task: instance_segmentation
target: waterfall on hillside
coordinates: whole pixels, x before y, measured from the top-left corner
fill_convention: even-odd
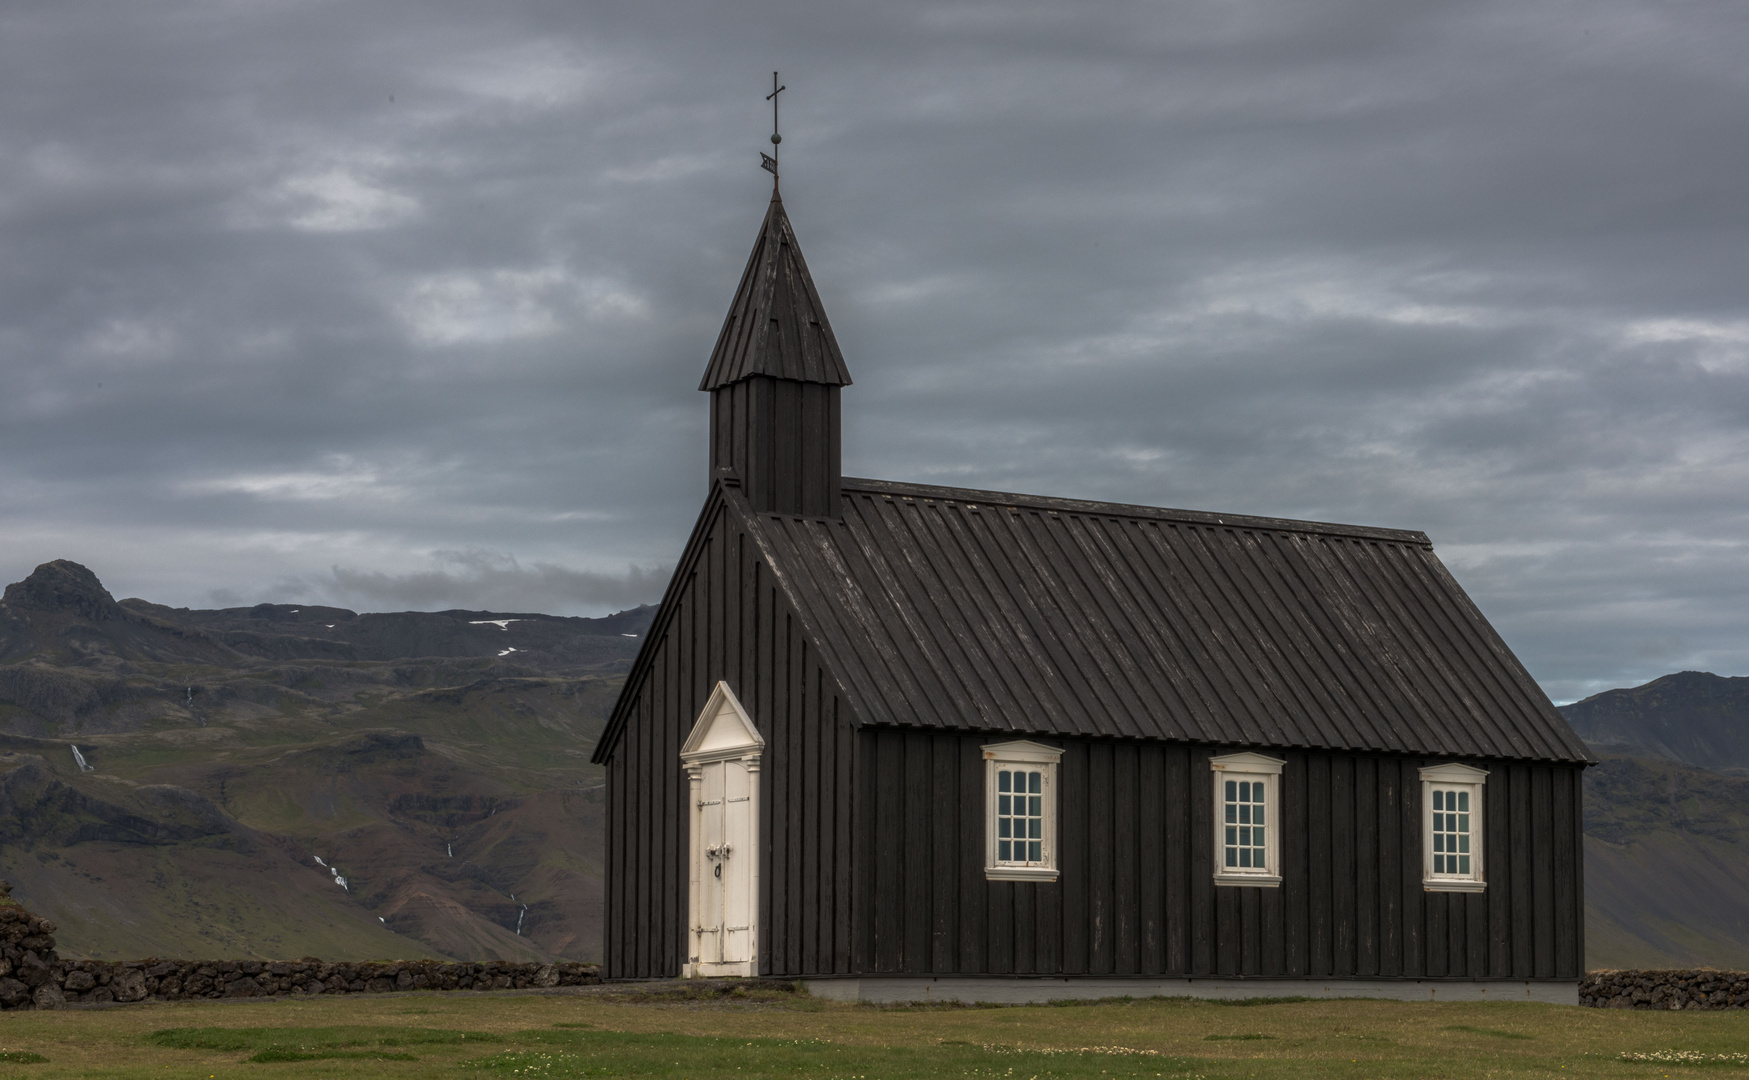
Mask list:
[[[517,936],[521,936],[527,911],[527,905],[522,905],[519,911],[518,921],[516,927],[516,931]]]
[[[81,772],[89,771],[93,771],[93,767],[89,765],[86,759],[77,746],[70,744],[71,751],[78,767]]]
[[[446,850],[448,857],[453,858],[453,843],[446,843]]]

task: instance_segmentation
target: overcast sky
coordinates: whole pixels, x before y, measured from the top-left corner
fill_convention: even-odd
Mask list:
[[[784,197],[856,383],[844,393],[847,474],[1420,529],[1557,702],[1683,668],[1749,674],[1749,10],[1740,0],[1036,3],[293,2],[148,3],[10,4],[0,15],[0,568],[8,582],[53,557],[85,562],[117,594],[188,606],[321,601],[368,611],[462,606],[593,615],[657,599],[705,491],[706,398],[695,387],[766,207],[770,72],[783,69]]]

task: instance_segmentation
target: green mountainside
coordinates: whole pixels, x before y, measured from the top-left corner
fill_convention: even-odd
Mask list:
[[[59,924],[63,952],[104,959],[147,955],[365,958],[598,959],[601,915],[602,775],[587,759],[654,610],[643,608],[598,620],[469,611],[361,615],[343,609],[287,605],[200,612],[112,598],[89,569],[65,561],[46,564],[0,598],[0,869],[24,904]]]
[[[1560,709],[1600,759],[1585,776],[1586,925],[1588,966],[1593,968],[1690,967],[1749,968],[1749,771],[1749,678],[1725,678],[1700,671],[1665,676],[1639,687],[1608,691]]]

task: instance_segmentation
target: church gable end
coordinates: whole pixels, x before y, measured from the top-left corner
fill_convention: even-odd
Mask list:
[[[608,769],[606,950],[611,977],[671,977],[686,964],[690,803],[684,759],[746,720],[764,745],[760,753],[760,836],[765,837],[759,879],[760,971],[825,974],[850,970],[852,712],[815,642],[753,538],[741,496],[732,481],[716,484],[593,757]]]

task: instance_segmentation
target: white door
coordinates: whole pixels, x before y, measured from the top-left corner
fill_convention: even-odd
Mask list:
[[[693,825],[692,954],[694,975],[753,975],[756,957],[755,920],[757,857],[755,842],[756,773],[739,761],[705,763],[702,767]]]

